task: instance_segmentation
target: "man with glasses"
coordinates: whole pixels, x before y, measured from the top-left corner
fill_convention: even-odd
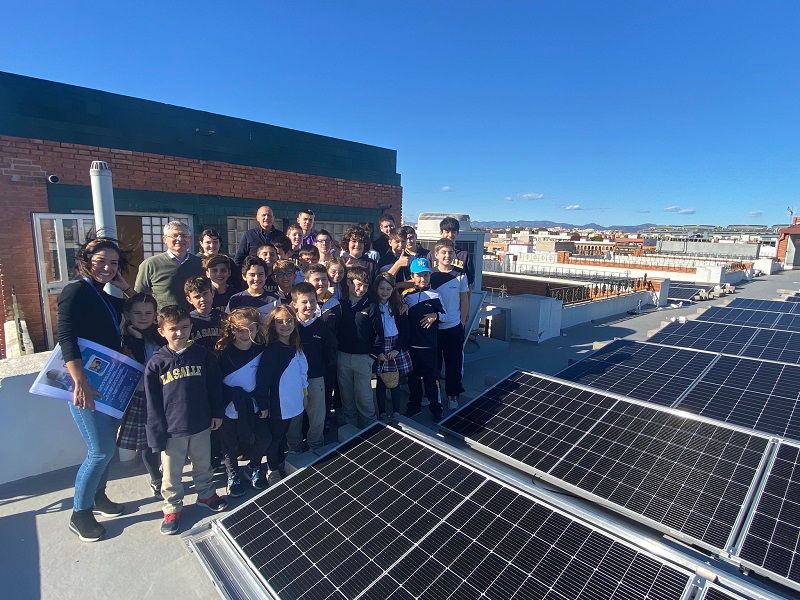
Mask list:
[[[178,305],[188,310],[193,309],[186,299],[184,288],[185,281],[191,277],[205,275],[201,258],[189,252],[192,237],[187,224],[180,221],[171,221],[164,226],[162,239],[167,249],[165,253],[156,255],[146,259],[140,264],[134,288],[137,293],[149,293],[154,296],[160,309],[168,305]]]
[[[257,212],[256,219],[259,226],[247,231],[240,242],[236,253],[234,257],[234,263],[240,269],[244,260],[247,256],[255,256],[259,247],[271,243],[276,236],[283,235],[283,232],[274,227],[274,214],[271,208],[265,205],[260,207]]]

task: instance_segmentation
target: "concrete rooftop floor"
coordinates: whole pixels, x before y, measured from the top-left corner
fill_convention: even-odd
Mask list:
[[[150,496],[147,477],[140,461],[128,465],[115,462],[112,466],[108,490],[109,497],[126,505],[126,513],[115,519],[101,519],[108,532],[104,539],[95,543],[82,543],[68,529],[76,467],[37,475],[0,486],[0,559],[2,566],[2,597],[11,599],[62,598],[104,599],[219,598],[216,589],[196,558],[189,552],[179,536],[160,536],[158,529],[162,516],[160,502]],[[656,310],[636,316],[625,315],[600,323],[577,326],[564,331],[561,337],[540,343],[513,341],[509,349],[493,353],[491,341],[483,339],[467,345],[464,384],[467,391],[464,400],[476,397],[490,384],[518,367],[552,375],[566,367],[569,361],[591,352],[594,342],[607,342],[619,337],[645,341],[648,332],[670,318],[695,314],[698,309],[720,304],[733,297],[772,299],[778,297],[778,289],[800,289],[800,273],[786,272],[760,278],[737,288],[736,295],[675,309]],[[215,517],[205,509],[192,505],[195,498],[191,484],[189,488],[182,520],[182,531]],[[249,500],[253,493],[230,501],[231,509]],[[431,424],[430,414],[426,411],[415,419],[426,426]],[[225,486],[224,475],[219,475],[217,480],[221,493]],[[335,441],[335,431],[330,434],[329,441]]]

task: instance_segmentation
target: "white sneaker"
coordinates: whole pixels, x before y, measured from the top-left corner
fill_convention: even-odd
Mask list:
[[[459,409],[459,405],[458,401],[456,397],[449,397],[448,402],[448,409],[452,411],[454,411]]]

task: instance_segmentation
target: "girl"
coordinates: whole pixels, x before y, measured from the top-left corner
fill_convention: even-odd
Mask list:
[[[299,332],[296,327],[295,318],[291,310],[285,306],[280,306],[269,314],[267,322],[267,346],[263,353],[258,369],[256,381],[256,399],[259,410],[267,412],[271,439],[266,451],[269,470],[268,483],[272,485],[280,480],[283,461],[286,434],[292,419],[304,411],[303,401],[308,387],[307,375],[308,365],[302,350]]]
[[[167,342],[158,333],[156,324],[157,304],[154,296],[144,293],[139,293],[126,300],[123,306],[123,330],[122,341],[123,351],[144,366],[156,351]],[[119,448],[140,451],[145,467],[150,478],[150,487],[154,497],[162,499],[161,491],[162,477],[160,467],[160,456],[149,448],[146,436],[146,403],[142,379],[122,420],[116,443]]]
[[[373,298],[380,308],[384,331],[384,351],[378,356],[374,367],[377,375],[376,392],[377,403],[376,414],[381,414],[386,398],[386,386],[381,375],[388,372],[397,372],[401,378],[411,372],[411,359],[408,351],[409,329],[408,317],[404,309],[404,304],[396,287],[396,280],[391,274],[384,272],[377,275],[372,287],[372,294]],[[399,385],[390,389],[390,393],[394,418],[400,417],[401,399],[401,389]]]
[[[346,284],[344,283],[346,276],[346,268],[343,261],[340,259],[334,259],[325,263],[331,287],[330,288],[331,294],[337,299],[341,299],[343,295],[343,291]]]
[[[216,345],[219,363],[223,378],[223,396],[227,403],[221,429],[223,455],[228,478],[228,494],[232,497],[240,497],[246,492],[239,473],[238,456],[238,441],[249,444],[253,435],[255,440],[249,451],[249,464],[243,470],[244,477],[257,491],[266,488],[266,479],[260,466],[270,439],[266,410],[260,410],[253,399],[257,372],[266,340],[259,311],[253,307],[242,307],[232,311],[223,325],[222,334]]]

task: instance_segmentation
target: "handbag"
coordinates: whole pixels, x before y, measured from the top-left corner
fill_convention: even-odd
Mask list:
[[[382,381],[387,389],[393,389],[397,387],[399,383],[399,371],[386,371],[379,374]]]

